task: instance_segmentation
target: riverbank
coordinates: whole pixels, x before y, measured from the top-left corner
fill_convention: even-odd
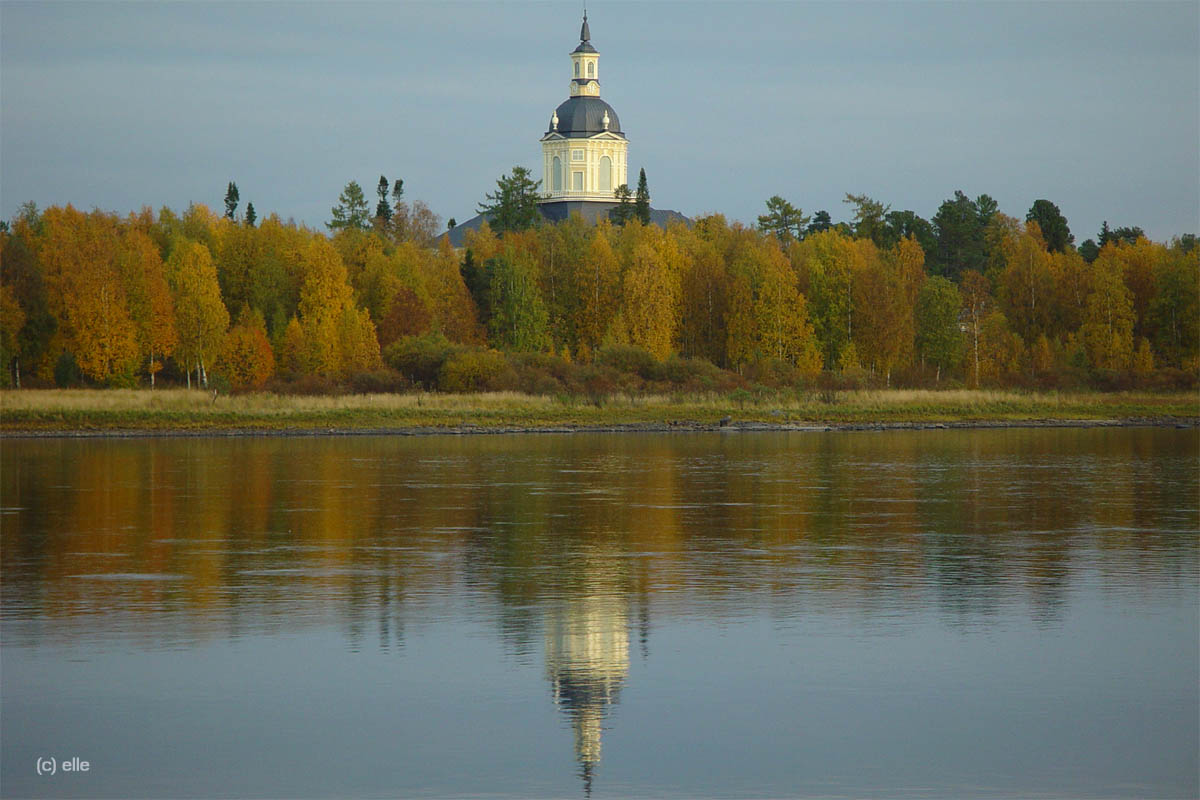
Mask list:
[[[419,393],[330,396],[289,396],[264,393],[224,396],[196,390],[29,390],[0,392],[0,436],[96,436],[489,433],[522,432],[882,429],[886,428],[1135,425],[1200,425],[1200,399],[1193,393],[1049,393],[998,391],[861,390],[831,393],[805,392],[750,398],[743,395],[617,396],[594,402],[583,398],[535,396],[514,393],[456,394]]]

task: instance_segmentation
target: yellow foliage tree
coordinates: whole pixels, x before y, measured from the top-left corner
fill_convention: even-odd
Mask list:
[[[184,241],[174,250],[168,263],[168,272],[175,291],[176,325],[179,338],[178,350],[184,360],[190,389],[191,368],[195,368],[202,384],[207,386],[207,365],[213,362],[222,346],[229,323],[229,314],[222,300],[215,267],[207,247],[199,242]]]
[[[671,353],[677,319],[678,287],[659,252],[648,242],[639,242],[632,251],[631,260],[622,281],[622,307],[629,343],[647,350],[657,359],[663,360]]]
[[[1101,369],[1122,370],[1130,367],[1133,354],[1133,330],[1134,314],[1131,294],[1123,279],[1123,264],[1116,256],[1117,248],[1106,246],[1092,266],[1091,287],[1086,303],[1084,319],[1080,332],[1089,361],[1093,367]]]

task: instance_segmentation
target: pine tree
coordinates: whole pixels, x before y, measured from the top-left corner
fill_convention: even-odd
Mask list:
[[[616,225],[621,226],[633,218],[635,210],[633,200],[633,194],[627,184],[622,184],[615,189],[614,196],[618,202],[618,206],[610,210],[609,216],[611,221]]]
[[[497,181],[498,191],[486,195],[487,203],[481,203],[478,208],[479,213],[485,215],[493,229],[498,233],[508,231],[521,231],[535,226],[541,218],[537,207],[538,197],[537,191],[542,181],[532,181],[529,169],[519,166],[514,166],[511,175],[504,175]]]
[[[644,224],[650,224],[650,197],[644,168],[640,169],[635,202],[635,216]]]
[[[388,201],[389,183],[386,177],[381,174],[377,188],[377,192],[379,200],[376,207],[375,216],[376,220],[380,220],[385,224],[390,223],[393,215],[392,207]]]
[[[245,222],[247,226],[254,227],[257,217],[254,207],[252,202],[249,202],[246,209],[245,216]]]
[[[235,182],[229,182],[224,200],[225,208],[225,217],[231,220],[235,219],[236,210],[239,200],[239,194],[237,186]]]
[[[331,209],[333,220],[325,225],[332,230],[355,229],[366,230],[369,226],[368,205],[360,185],[355,181],[350,181],[345,187],[339,198],[339,204]]]

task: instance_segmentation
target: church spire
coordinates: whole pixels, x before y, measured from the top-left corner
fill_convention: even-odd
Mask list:
[[[590,30],[588,24],[587,15],[585,9],[582,23],[580,37],[581,42],[590,42]]]

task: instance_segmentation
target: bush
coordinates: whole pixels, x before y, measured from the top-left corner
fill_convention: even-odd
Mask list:
[[[357,394],[398,393],[406,391],[410,386],[409,381],[399,372],[392,369],[385,368],[379,370],[355,373],[348,377],[347,383],[350,391]]]
[[[438,386],[442,391],[455,392],[471,392],[492,389],[510,388],[516,384],[516,376],[503,354],[494,350],[481,351],[477,350],[469,350],[455,353],[446,360],[438,375]]]
[[[646,380],[655,380],[658,364],[653,355],[641,348],[633,346],[621,345],[602,348],[598,353],[597,362],[603,365],[608,366],[622,373],[636,375]]]
[[[439,374],[447,360],[453,355],[467,348],[450,342],[440,331],[422,336],[413,336],[403,337],[387,347],[383,354],[384,361],[390,367],[396,370],[413,383],[427,389],[437,388]]]

